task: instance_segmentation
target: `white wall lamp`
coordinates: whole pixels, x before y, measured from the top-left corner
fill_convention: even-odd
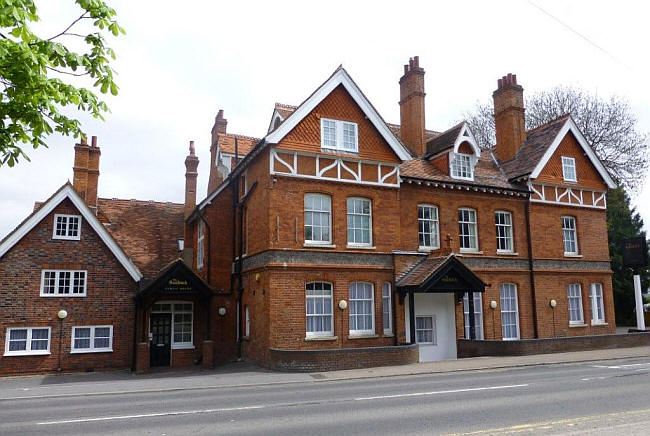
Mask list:
[[[346,300],[340,300],[338,304],[338,306],[341,310],[345,310],[348,306],[348,304]]]
[[[227,311],[225,307],[220,307],[218,310],[218,314],[221,316],[224,316],[225,315]]]

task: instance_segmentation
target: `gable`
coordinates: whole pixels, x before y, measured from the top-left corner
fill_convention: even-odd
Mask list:
[[[555,151],[540,172],[535,181],[556,184],[568,184],[564,180],[562,168],[562,156],[574,158],[576,163],[577,183],[572,183],[584,188],[591,188],[601,190],[607,189],[607,185],[593,164],[587,156],[573,133],[569,131],[561,140]]]
[[[556,150],[569,132],[573,134],[574,138],[586,157],[597,171],[602,181],[610,188],[614,188],[616,185],[611,177],[592,149],[589,145],[572,118],[568,116],[562,127],[559,131],[550,145],[545,151],[537,163],[530,175],[530,179],[537,179],[552,157],[556,154]]]
[[[286,119],[276,130],[269,134],[264,139],[265,142],[271,144],[278,144],[288,133],[292,131],[301,120],[311,113],[318,104],[329,96],[336,87],[341,84],[361,109],[363,113],[386,141],[397,156],[403,161],[411,158],[411,154],[394,135],[383,119],[343,68],[340,67],[290,115]]]
[[[279,143],[279,147],[284,149],[317,153],[321,153],[321,119],[325,118],[353,122],[357,124],[358,130],[358,157],[362,159],[400,163],[399,158],[347,91],[342,85],[339,85],[326,97],[287,134]]]
[[[95,215],[76,192],[69,182],[64,185],[51,197],[29,216],[0,243],[0,258],[19,242],[35,227],[45,219],[63,202],[67,199],[84,219],[82,232],[87,231],[92,228],[102,241],[127,271],[136,282],[142,278],[142,274],[126,255]],[[51,232],[49,236],[51,239]]]

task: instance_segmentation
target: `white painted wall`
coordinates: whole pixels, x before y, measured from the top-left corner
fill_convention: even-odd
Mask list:
[[[455,317],[454,293],[415,293],[415,316],[435,315],[435,321],[436,345],[426,344],[420,344],[419,348],[420,356],[420,362],[454,359],[457,359]],[[410,330],[409,303],[408,296],[405,300],[405,322],[406,340],[410,343]]]

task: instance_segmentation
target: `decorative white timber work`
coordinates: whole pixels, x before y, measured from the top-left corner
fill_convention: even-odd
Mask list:
[[[568,206],[603,209],[606,209],[606,191],[597,190],[575,187],[559,186],[546,184],[532,183],[529,180],[528,187],[531,191],[531,202]]]
[[[396,188],[400,186],[399,169],[399,164],[346,158],[328,154],[320,154],[285,150],[273,148],[270,154],[270,174],[291,177],[359,184]]]

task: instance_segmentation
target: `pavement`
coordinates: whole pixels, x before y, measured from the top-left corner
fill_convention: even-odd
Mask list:
[[[236,362],[221,366],[213,370],[192,369],[159,371],[143,374],[134,374],[126,371],[58,374],[0,378],[0,401],[17,399],[112,395],[119,394],[167,392],[256,386],[279,385],[297,383],[321,383],[331,381],[447,373],[482,370],[601,361],[650,357],[650,346],[640,347],[584,351],[523,356],[480,357],[405,365],[310,373],[279,372],[265,369],[248,362]]]

